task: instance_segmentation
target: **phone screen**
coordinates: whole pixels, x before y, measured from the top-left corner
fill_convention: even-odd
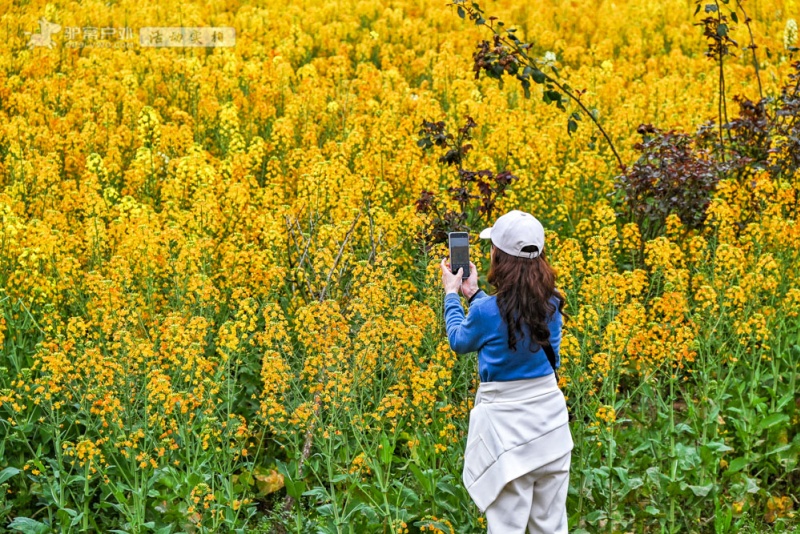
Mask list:
[[[458,233],[460,234],[450,235],[450,265],[453,273],[457,273],[459,268],[463,269],[462,274],[463,278],[468,278],[470,273],[469,258],[469,241],[468,234],[464,233]]]
[[[455,265],[460,265],[469,264],[469,242],[468,238],[453,238],[451,241],[451,263]]]

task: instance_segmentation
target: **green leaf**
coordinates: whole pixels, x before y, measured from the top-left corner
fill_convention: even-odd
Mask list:
[[[324,517],[325,516],[333,516],[335,511],[332,504],[326,504],[316,508],[317,513]]]
[[[70,527],[74,527],[80,523],[83,517],[84,513],[82,512],[79,514],[75,515],[70,523]]]
[[[788,450],[794,446],[790,443],[778,447],[770,451],[763,456],[768,456]]]
[[[330,480],[331,483],[336,484],[343,482],[347,480],[351,477],[351,475],[344,473],[341,474],[333,476]]]
[[[735,11],[731,11],[730,16],[734,23],[738,23],[738,17]]]
[[[571,136],[576,130],[577,132],[577,123],[574,119],[570,118],[568,121],[568,134]]]
[[[764,430],[783,423],[789,421],[789,415],[782,413],[774,413],[761,420],[758,425],[759,430]]]
[[[596,510],[588,514],[585,518],[587,522],[591,523],[595,523],[602,519],[604,519],[607,517],[605,511],[601,510]]]
[[[8,467],[0,472],[0,484],[4,483],[7,480],[21,472],[19,469],[12,467]]]
[[[744,484],[744,488],[745,492],[754,494],[757,493],[760,489],[755,479],[743,475]]]
[[[394,447],[389,441],[385,434],[381,436],[381,446],[379,450],[379,455],[381,460],[384,465],[389,466],[391,462],[394,451]]]
[[[704,444],[708,449],[713,452],[726,452],[734,450],[734,449],[730,447],[723,442],[713,441]]]
[[[38,521],[25,517],[16,517],[8,526],[8,528],[27,534],[44,534],[51,531],[50,527],[47,525]]]
[[[465,18],[465,14],[466,14],[464,9],[462,6],[458,6],[457,9],[458,16],[463,19]]]
[[[783,411],[784,407],[785,407],[796,399],[795,398],[793,391],[783,397],[779,400],[776,406],[776,411]]]
[[[530,83],[527,79],[523,79],[521,82],[523,88],[524,98],[529,99],[531,94],[530,91]]]
[[[539,84],[543,84],[545,82],[546,76],[541,70],[537,69],[533,69],[532,73],[532,77],[535,83]]]
[[[553,102],[560,102],[561,95],[558,91],[552,90],[546,90],[543,94],[543,99],[545,103],[549,104]]]
[[[651,445],[650,441],[648,440],[647,440],[631,451],[629,455],[634,456],[646,450],[650,449]]]
[[[453,485],[442,481],[439,481],[436,486],[437,490],[441,491],[441,492],[449,494],[455,497],[458,497],[458,492],[457,488]]]
[[[302,495],[306,497],[316,497],[318,501],[323,501],[329,498],[328,491],[324,488],[319,486],[315,486],[315,487],[309,490],[305,491]]]
[[[666,477],[659,471],[658,467],[654,466],[647,469],[646,473],[648,477],[651,481],[657,488],[660,492],[663,489],[661,483],[662,479],[666,479]]]
[[[682,443],[678,443],[675,448],[678,458],[679,467],[685,471],[693,469],[698,466],[701,462],[697,449],[693,446],[688,446]]]
[[[717,28],[717,32],[718,36],[723,37],[728,34],[728,26],[725,24],[720,24]]]
[[[695,496],[704,497],[708,495],[710,491],[714,488],[714,484],[712,483],[704,486],[699,486],[689,485],[687,486],[692,492]]]
[[[748,461],[746,457],[739,457],[731,461],[727,470],[726,469],[726,474],[732,474],[742,470],[742,469],[748,465]]]
[[[407,466],[412,472],[417,480],[428,494],[432,494],[433,486],[432,482],[430,478],[426,473],[430,473],[430,470],[426,470],[424,473],[415,463],[411,463]]]

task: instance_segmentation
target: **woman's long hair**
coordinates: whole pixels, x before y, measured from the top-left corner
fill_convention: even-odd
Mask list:
[[[555,272],[546,259],[544,252],[535,258],[523,258],[510,255],[495,247],[494,254],[486,280],[496,288],[496,300],[501,316],[508,326],[509,349],[516,350],[517,339],[524,338],[523,324],[527,326],[533,342],[542,345],[549,343],[550,332],[547,323],[550,316],[557,310],[550,301],[553,294],[559,299],[558,310],[563,313],[565,299],[555,286]]]

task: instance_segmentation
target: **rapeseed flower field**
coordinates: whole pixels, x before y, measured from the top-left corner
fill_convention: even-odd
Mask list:
[[[0,530],[25,532],[381,532],[485,532],[485,521],[460,482],[467,422],[478,383],[476,357],[453,354],[444,333],[438,263],[448,254],[444,243],[427,240],[437,216],[418,202],[427,191],[448,210],[468,209],[474,260],[485,282],[489,250],[476,233],[493,221],[447,195],[459,176],[419,142],[423,121],[443,121],[453,132],[469,117],[476,123],[463,165],[516,176],[494,202],[495,216],[515,207],[532,213],[546,225],[549,256],[568,301],[559,375],[571,411],[574,444],[568,507],[571,532],[789,532],[797,528],[800,402],[797,395],[800,355],[800,189],[797,24],[800,4],[793,0],[694,2],[671,0],[483,2],[480,9],[514,27],[545,70],[555,66],[610,137],[625,170],[593,123],[570,101],[566,113],[542,100],[542,85],[532,84],[529,99],[513,75],[501,82],[474,69],[476,47],[493,33],[444,0],[293,0],[136,3],[125,0],[46,3],[34,0],[4,4],[0,62]],[[673,161],[659,155],[645,169],[641,143],[671,129],[691,135],[705,127],[705,138],[728,143],[729,155],[704,194],[683,185],[686,196],[709,195],[696,220],[672,208],[686,201],[673,195],[658,215],[647,179],[640,199],[632,195],[633,171],[654,172]],[[226,27],[216,46],[145,46],[152,27]],[[784,107],[770,115],[737,103],[762,97]],[[735,54],[715,57],[707,43],[736,40]],[[764,139],[767,118],[776,124],[770,151],[749,150]],[[716,37],[703,36],[703,17],[721,14],[713,23]]]

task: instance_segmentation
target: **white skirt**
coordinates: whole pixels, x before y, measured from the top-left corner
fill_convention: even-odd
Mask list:
[[[502,382],[484,382],[480,384],[470,416],[462,479],[471,497],[482,512],[494,501],[508,482],[561,457],[573,449],[573,441],[569,428],[566,402],[553,374],[531,379]]]

